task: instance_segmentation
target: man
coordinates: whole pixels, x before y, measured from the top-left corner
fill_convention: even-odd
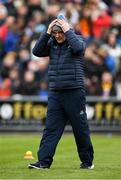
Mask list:
[[[47,32],[42,35],[35,45],[33,49],[33,55],[40,57],[50,56],[50,61],[48,73],[49,79],[49,92],[48,105],[47,116],[44,130],[43,135],[38,152],[38,162],[29,165],[29,168],[34,168],[39,169],[46,168],[50,168],[53,161],[53,157],[55,153],[56,147],[60,139],[65,127],[67,120],[69,120],[72,127],[77,147],[78,154],[81,162],[80,168],[89,169],[95,168],[92,163],[93,159],[93,149],[90,137],[85,108],[85,91],[83,79],[83,71],[84,59],[83,59],[85,48],[85,42],[82,36],[77,36],[66,21],[65,19],[55,19],[49,26]]]

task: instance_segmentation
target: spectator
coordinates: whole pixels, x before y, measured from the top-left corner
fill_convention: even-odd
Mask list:
[[[93,47],[89,46],[86,51],[85,56],[86,62],[86,66],[85,70],[86,68],[86,74],[88,78],[89,76],[89,78],[93,76],[94,75],[95,75],[99,78],[101,78],[101,76],[103,72],[108,70],[108,68],[106,64],[106,63],[103,58],[102,58],[96,53],[99,52],[93,49],[91,48]]]
[[[0,4],[0,26],[3,25],[6,19],[8,13],[7,9],[4,5]]]
[[[45,80],[44,78],[42,81],[41,79],[40,86],[38,92],[39,97],[40,95],[41,100],[47,100],[48,96],[48,84]]]
[[[87,7],[89,6],[84,6],[82,10],[80,20],[79,19],[80,30],[84,37],[88,38],[92,37],[92,29],[91,14],[91,10]]]
[[[11,93],[10,84],[11,86],[11,81],[7,78],[5,79],[4,79],[2,83],[0,85],[0,99],[8,99],[6,98],[10,97]]]
[[[116,72],[116,62],[115,57],[110,55],[110,53],[109,55],[107,50],[103,48],[99,48],[97,53],[98,53],[99,56],[103,59],[104,59],[104,61],[109,71],[114,75]]]
[[[92,8],[90,7],[92,10],[92,28],[93,34],[95,38],[100,39],[105,29],[109,29],[111,25],[111,18],[109,14],[107,12],[107,7],[106,5],[101,3],[101,0],[100,3],[95,0],[92,0],[93,5],[93,7]],[[91,2],[89,3],[91,4]],[[89,5],[91,6],[92,6],[92,5]]]
[[[58,3],[54,3],[56,4],[49,4],[45,9],[46,18],[47,18],[46,23],[47,27],[50,23],[50,22],[56,18],[60,10],[60,7]]]
[[[36,95],[37,94],[38,86],[36,81],[35,80],[35,76],[34,72],[28,70],[28,71],[25,72],[24,75],[23,81],[21,81],[20,88],[20,94],[25,95],[29,95],[27,96],[31,95],[29,96],[33,95]]]
[[[17,47],[16,49],[17,45],[17,44],[19,41],[20,40],[19,27],[16,26],[19,24],[15,24],[18,22],[15,22],[14,24],[8,32],[5,43],[5,51],[8,52],[12,51],[16,51]]]
[[[79,17],[79,16],[78,12],[74,6],[74,4],[73,3],[69,1],[69,3],[68,1],[65,5],[64,3],[64,10],[63,8],[60,12],[60,14],[63,14],[67,19],[70,24],[74,26],[74,25],[78,23]]]
[[[111,74],[112,73],[106,72],[105,71],[102,75],[101,82],[101,87],[99,89],[99,95],[100,95],[105,99],[110,97],[111,96],[116,96],[116,90],[113,85],[113,78]]]
[[[90,78],[86,78],[85,82],[86,80],[86,91],[87,89],[86,94],[89,96],[98,96],[99,94],[99,80],[97,76],[93,76]]]
[[[8,78],[9,74],[9,71],[15,66],[16,62],[16,53],[12,52],[7,53],[5,56],[4,56],[2,65],[0,70],[0,74],[3,79]]]
[[[6,40],[6,38],[8,34],[9,29],[13,26],[15,21],[15,17],[12,16],[8,16],[5,21],[3,25],[0,26],[0,37],[3,42],[7,41]]]
[[[18,68],[15,67],[11,69],[9,73],[9,78],[11,81],[11,94],[13,95],[20,94],[20,87],[21,89],[20,84],[20,77]]]
[[[121,60],[119,60],[121,56],[121,47],[119,44],[118,46],[117,39],[117,34],[115,32],[111,31],[112,32],[109,32],[106,43],[103,45],[103,48],[107,49],[108,52],[110,56],[112,56],[114,58],[116,66],[116,69],[118,69],[119,65],[119,61]]]
[[[27,66],[30,60],[30,55],[29,50],[25,48],[25,49],[22,48],[18,50],[18,54],[17,61],[18,63],[21,76],[22,78],[24,73],[27,69]]]

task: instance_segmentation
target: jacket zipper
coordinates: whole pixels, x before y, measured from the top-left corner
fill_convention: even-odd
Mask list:
[[[61,47],[59,47],[59,50],[57,62],[57,75],[58,77],[58,73],[59,69],[58,66],[60,58],[61,51]]]

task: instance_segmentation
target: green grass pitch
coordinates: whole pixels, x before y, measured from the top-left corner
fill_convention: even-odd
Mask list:
[[[80,162],[76,150],[75,142],[72,134],[64,134],[57,148],[53,163],[51,169],[45,170],[28,169],[27,166],[30,162],[35,162],[37,158],[36,152],[38,148],[39,142],[40,137],[38,132],[38,134],[0,134],[0,179],[121,179],[121,135],[91,135],[95,151],[95,160],[94,158],[95,170],[85,170],[79,169]],[[25,160],[24,157],[25,151],[32,150],[35,160]]]

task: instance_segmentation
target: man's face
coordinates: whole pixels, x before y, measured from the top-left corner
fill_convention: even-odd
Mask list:
[[[52,34],[55,38],[58,43],[63,43],[64,42],[66,38],[63,32],[64,31],[53,31]]]

